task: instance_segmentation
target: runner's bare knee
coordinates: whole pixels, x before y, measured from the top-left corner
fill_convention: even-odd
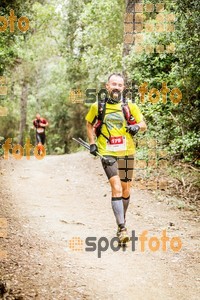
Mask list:
[[[121,182],[122,188],[122,196],[125,198],[129,197],[130,195],[131,182]]]
[[[121,182],[119,176],[114,176],[110,178],[110,183],[112,191],[112,196],[115,197],[121,197],[122,195],[122,187]]]

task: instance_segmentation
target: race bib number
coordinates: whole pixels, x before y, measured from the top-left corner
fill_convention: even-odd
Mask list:
[[[110,137],[109,141],[107,141],[107,145],[106,150],[111,151],[121,151],[126,150],[126,137],[120,136],[116,137]]]
[[[43,133],[44,132],[44,128],[37,128],[37,132],[39,133]]]

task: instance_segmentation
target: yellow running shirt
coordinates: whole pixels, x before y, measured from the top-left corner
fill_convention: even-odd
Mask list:
[[[135,144],[133,138],[130,133],[126,132],[127,122],[125,118],[122,110],[122,106],[121,101],[120,103],[114,104],[106,103],[106,109],[104,118],[103,122],[106,123],[102,125],[101,132],[102,132],[97,139],[98,152],[102,155],[122,156],[131,155],[135,154]],[[92,104],[88,113],[85,118],[89,123],[94,124],[98,117],[98,103]],[[130,111],[134,118],[137,123],[143,122],[143,116],[141,113],[139,107],[134,103],[130,102],[128,103]],[[102,135],[105,135],[112,142],[110,142]]]

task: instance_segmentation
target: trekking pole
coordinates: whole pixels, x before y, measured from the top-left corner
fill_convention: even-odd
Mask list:
[[[90,150],[90,148],[89,143],[88,145],[85,141],[84,143],[81,141],[75,138],[72,138],[72,139],[84,147],[88,150]]]
[[[106,158],[102,156],[99,152],[96,152],[96,153],[102,160],[106,165],[108,165],[112,166],[115,162],[115,160],[113,159]],[[75,141],[84,147],[88,150],[90,150],[90,145],[86,142],[80,138],[76,139],[77,138],[71,138]]]
[[[83,144],[81,145],[86,145],[84,146],[88,148],[86,149],[90,149],[90,148],[89,144],[80,138],[77,139]],[[105,157],[103,157],[100,153],[96,151],[96,153],[100,158],[105,159]]]
[[[80,138],[77,139],[81,142],[81,143],[85,145],[85,148],[86,146],[89,150],[90,148],[90,147],[89,143],[86,142]]]

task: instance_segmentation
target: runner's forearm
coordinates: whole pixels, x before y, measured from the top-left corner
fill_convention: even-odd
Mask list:
[[[95,139],[94,135],[93,126],[91,123],[87,122],[87,126],[86,124],[87,130],[87,134],[89,141],[90,144],[95,144]]]
[[[146,131],[147,130],[147,126],[145,122],[143,121],[137,124],[138,125],[140,126],[140,131]]]

